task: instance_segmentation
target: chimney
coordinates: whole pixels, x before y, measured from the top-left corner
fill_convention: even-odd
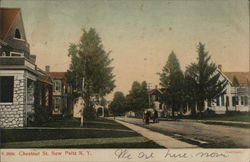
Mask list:
[[[218,68],[221,72],[222,70],[222,65],[220,64],[219,63]]]
[[[155,89],[159,88],[157,87],[159,86],[155,85]]]
[[[50,71],[50,66],[48,65],[46,65],[45,68],[46,73],[49,73]]]

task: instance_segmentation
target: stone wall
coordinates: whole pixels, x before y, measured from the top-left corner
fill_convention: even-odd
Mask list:
[[[14,88],[13,103],[0,103],[0,127],[23,127],[25,124],[25,117],[26,115],[24,109],[25,111],[25,99],[26,79],[24,76],[24,74],[17,74],[19,75],[14,75]]]

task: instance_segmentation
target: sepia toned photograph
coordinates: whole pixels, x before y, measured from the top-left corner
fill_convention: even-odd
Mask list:
[[[107,0],[0,0],[0,147],[2,151],[1,155],[6,157],[17,155],[13,152],[2,150],[23,149],[115,149],[114,155],[116,159],[130,160],[133,155],[127,152],[134,149],[160,150],[165,149],[190,150],[211,149],[244,149],[249,151],[250,145],[250,76],[249,25],[250,1],[244,0]],[[200,158],[207,157],[227,158],[229,155],[220,152],[188,154],[174,154],[169,150],[164,152],[164,158],[173,157],[186,158],[195,156]],[[37,152],[21,151],[17,156],[29,156],[39,154],[57,155],[57,152]],[[143,159],[155,158],[157,154],[140,152],[136,157]],[[82,156],[90,152],[81,152]],[[67,154],[74,155],[73,151]]]

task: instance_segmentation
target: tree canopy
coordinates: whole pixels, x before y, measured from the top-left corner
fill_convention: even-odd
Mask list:
[[[187,68],[185,74],[186,81],[187,85],[186,85],[191,92],[189,97],[193,99],[197,104],[199,112],[201,113],[201,112],[204,108],[204,101],[207,100],[213,99],[223,93],[226,85],[227,85],[227,81],[224,79],[225,80],[220,80],[220,76],[221,74],[216,70],[217,68],[216,64],[210,61],[211,57],[205,49],[205,44],[199,43],[197,47],[197,51],[198,55],[196,63],[191,63]]]
[[[71,57],[71,62],[69,72],[70,80],[76,93],[82,96],[85,102],[84,115],[85,119],[95,118],[94,101],[98,100],[112,91],[115,87],[114,73],[112,73],[113,69],[111,65],[112,59],[108,58],[110,53],[105,51],[101,42],[101,39],[95,29],[91,28],[88,30],[82,29],[83,33],[81,37],[79,42],[75,44],[70,44],[68,51],[68,56]]]
[[[172,115],[174,118],[174,112],[178,110],[181,106],[182,105],[184,92],[183,90],[184,78],[183,73],[180,67],[180,65],[175,53],[173,51],[169,54],[168,59],[164,67],[163,68],[161,73],[158,73],[160,77],[160,85],[165,88],[166,88],[166,98],[165,96],[166,101],[165,101],[167,105],[169,105],[172,109]]]
[[[119,92],[115,92],[113,99],[110,105],[110,109],[112,112],[114,116],[119,115],[123,115],[125,113],[126,109],[126,100],[124,94],[122,92],[118,91]]]
[[[134,81],[128,95],[126,96],[127,110],[131,110],[139,114],[140,114],[142,110],[148,107],[148,102],[147,89],[147,85],[146,81],[144,81],[141,83],[137,82],[139,81]]]

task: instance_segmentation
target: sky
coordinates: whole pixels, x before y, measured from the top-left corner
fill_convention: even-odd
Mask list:
[[[183,70],[192,62],[195,62],[197,57],[196,47],[199,41],[205,43],[213,62],[217,64],[221,64],[223,71],[249,71],[249,15],[248,0],[49,0],[2,0],[1,7],[10,7],[21,8],[25,28],[26,36],[30,45],[31,53],[37,55],[37,65],[42,68],[49,64],[51,71],[65,71],[69,68],[70,60],[68,56],[68,48],[70,43],[77,43],[82,33],[81,28],[89,29],[91,27],[95,28],[102,39],[102,42],[106,51],[112,51],[110,57],[114,59],[113,63],[116,85],[115,91],[121,91],[127,94],[131,87],[133,81],[146,81],[151,84],[151,88],[159,84],[159,77],[156,73],[161,71],[167,60],[169,54],[173,51],[175,52]],[[112,98],[112,94],[107,97]]]

